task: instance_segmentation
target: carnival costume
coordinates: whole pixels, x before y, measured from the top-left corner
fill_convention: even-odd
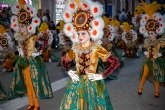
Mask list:
[[[0,81],[0,104],[2,100],[3,101],[6,101],[8,98],[7,93],[4,87]]]
[[[159,8],[160,10],[160,5],[155,2],[154,2],[150,4],[144,3],[142,4],[143,10],[145,13],[142,17],[141,21],[140,22],[141,26],[139,31],[146,38],[144,46],[147,50],[144,53],[146,57],[144,63],[142,72],[140,76],[141,76],[140,84],[139,85],[138,94],[142,94],[143,86],[146,79],[147,78],[152,82],[153,82],[155,90],[155,97],[159,97],[159,86],[165,82],[165,60],[162,58],[161,57],[162,55],[160,49],[165,46],[165,39],[164,37],[157,39],[157,35],[162,35],[165,31],[165,23],[161,14],[157,13],[156,13]],[[155,39],[153,41],[151,35],[153,35]],[[150,35],[148,34],[152,32],[152,34]]]
[[[60,20],[59,22],[60,22],[59,26],[57,26],[57,28],[60,32],[58,35],[59,39],[59,43],[62,50],[62,56],[66,54],[70,49],[72,45],[72,43],[70,39],[65,35],[63,31],[64,25],[64,21]]]
[[[39,37],[38,41],[39,45],[39,52],[41,49],[41,51],[43,50],[42,54],[42,58],[44,62],[48,62],[49,60],[49,62],[54,61],[60,61],[60,58],[56,57],[58,56],[55,56],[54,52],[51,48],[51,47],[53,40],[53,35],[51,31],[50,31],[48,26],[46,22],[43,22],[38,30],[39,30],[38,37]]]
[[[50,82],[48,75],[48,72],[45,65],[40,57],[40,53],[41,54],[43,50],[38,51],[35,49],[35,45],[36,41],[39,38],[34,34],[36,31],[36,27],[40,25],[40,20],[37,16],[37,12],[30,4],[26,4],[26,1],[22,0],[19,0],[17,4],[12,7],[12,13],[14,14],[11,18],[11,27],[15,32],[14,38],[15,38],[18,43],[18,47],[19,57],[15,65],[15,70],[13,74],[13,78],[10,87],[10,97],[12,98],[23,95],[27,92],[29,102],[29,106],[27,110],[35,109],[33,110],[39,110],[38,98],[44,98],[44,99],[48,98],[52,98],[53,96],[52,90]],[[27,34],[21,33],[21,26],[27,26],[25,27],[27,30]]]
[[[138,57],[139,55],[138,54],[138,50],[137,37],[137,33],[132,29],[131,28],[133,27],[126,22],[123,22],[122,25],[123,30],[124,30],[122,34],[122,40],[123,40],[125,44],[125,48],[123,53],[122,56],[131,57]]]
[[[13,70],[13,66],[14,60],[13,60],[15,57],[13,46],[14,44],[11,38],[8,33],[7,33],[5,28],[3,27],[5,26],[0,25],[0,63],[4,69],[5,69],[10,72],[11,71]]]
[[[125,47],[124,41],[122,40],[122,36],[123,30],[120,25],[120,22],[117,20],[112,20],[110,24],[113,25],[111,26],[115,28],[115,36],[116,40],[115,38],[117,46],[122,49],[126,48]]]
[[[102,47],[100,43],[100,39],[104,36],[103,35],[104,22],[101,16],[103,12],[103,9],[100,3],[96,2],[93,2],[89,0],[82,0],[80,1],[70,1],[66,6],[63,16],[64,20],[66,23],[64,27],[64,33],[70,38],[73,43],[73,45],[69,52],[62,59],[62,64],[65,70],[67,71],[71,78],[68,83],[66,92],[65,93],[61,103],[60,110],[101,110],[99,109],[106,110],[112,110],[112,106],[111,101],[105,86],[103,78],[105,78],[115,70],[120,64],[120,63],[117,58],[111,55],[111,52],[109,52]],[[89,32],[90,36],[93,41],[88,47],[82,47],[81,43],[79,42],[78,35],[77,31],[81,31],[82,30]],[[105,71],[100,74],[95,72],[97,68],[99,58],[101,58],[103,62],[107,61],[112,63],[111,64]],[[67,64],[74,59],[75,59],[76,65],[76,71],[70,70],[69,69],[70,65]]]
[[[134,17],[132,17],[132,20],[133,28],[137,33],[137,40],[138,44],[143,43],[144,42],[144,38],[143,37],[140,33],[139,30],[140,26],[140,22],[143,11],[141,5],[141,3],[135,8]]]

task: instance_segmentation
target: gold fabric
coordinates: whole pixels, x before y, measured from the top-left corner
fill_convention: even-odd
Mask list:
[[[23,42],[21,46],[22,46],[24,54],[24,57],[30,57],[33,55],[31,54],[35,52],[35,44],[37,37],[36,36],[32,36],[30,37],[26,40]]]
[[[153,46],[153,57],[154,59],[158,58],[158,54],[161,47],[164,48],[165,46],[165,38],[161,38],[154,41],[151,41],[147,39],[145,42],[144,46],[142,47],[147,48],[148,53],[150,53],[151,52],[150,49],[151,51],[151,46]],[[149,58],[149,54],[147,56],[147,58]]]
[[[79,73],[82,68],[82,65],[79,64],[84,63],[87,65],[89,65],[89,67],[84,70],[92,73],[96,73],[96,71],[98,63],[99,58],[103,59],[101,60],[105,62],[107,58],[112,54],[109,52],[100,45],[96,43],[94,43],[92,44],[88,47],[85,47],[85,48],[80,45],[75,45],[77,46],[72,47],[72,49],[70,49],[70,51],[66,54],[66,58],[70,61],[74,59],[75,59],[76,63],[76,68]],[[82,55],[82,54],[83,53],[87,54],[84,56],[86,57],[84,58],[89,59],[84,62],[81,62],[85,60],[81,60],[83,59],[79,57]]]

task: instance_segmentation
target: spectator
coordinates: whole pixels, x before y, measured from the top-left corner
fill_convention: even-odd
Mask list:
[[[119,18],[121,22],[121,23],[125,21],[126,21],[126,16],[125,9],[122,9],[122,11],[120,15],[119,14]]]

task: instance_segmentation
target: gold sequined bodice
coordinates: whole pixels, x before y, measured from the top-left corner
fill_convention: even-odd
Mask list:
[[[149,58],[153,58],[154,59],[158,58],[158,54],[160,50],[161,47],[165,47],[165,42],[163,38],[161,39],[160,39],[153,41],[146,40],[145,43],[144,48],[147,48],[147,53],[148,51],[147,57]]]
[[[21,44],[22,51],[23,49],[24,57],[31,57],[33,52],[35,52],[35,48],[36,36],[32,36],[28,38]]]
[[[72,48],[66,55],[67,59],[71,60],[75,59],[76,63],[76,68],[79,73],[84,74],[88,71],[88,72],[95,73],[96,73],[98,62],[99,58],[103,59],[102,60],[102,61],[106,61],[106,60],[110,55],[110,53],[105,49],[101,46],[96,44],[94,44],[86,48],[80,46],[80,45],[72,47]]]

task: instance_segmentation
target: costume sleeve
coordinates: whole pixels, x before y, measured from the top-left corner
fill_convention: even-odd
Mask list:
[[[98,56],[102,59],[102,61],[106,62],[105,61],[111,64],[107,66],[109,67],[108,68],[102,72],[102,76],[105,78],[108,76],[115,70],[119,67],[120,63],[120,62],[117,57],[111,55],[111,53],[107,51],[107,50],[100,46],[100,48],[99,46],[97,52]]]
[[[106,78],[108,76],[120,66],[120,62],[117,57],[113,56],[109,56],[111,57],[107,58],[107,62],[111,64],[107,66],[109,67],[108,68],[102,72],[103,79],[104,78]]]
[[[107,59],[111,54],[111,53],[106,50],[106,49],[101,46],[97,47],[97,50],[96,51],[99,57],[100,58],[101,58],[104,63]]]
[[[74,53],[72,49],[70,49],[68,53],[64,56],[61,58],[61,63],[63,67],[66,71],[68,71],[71,65],[71,62],[74,58]]]

